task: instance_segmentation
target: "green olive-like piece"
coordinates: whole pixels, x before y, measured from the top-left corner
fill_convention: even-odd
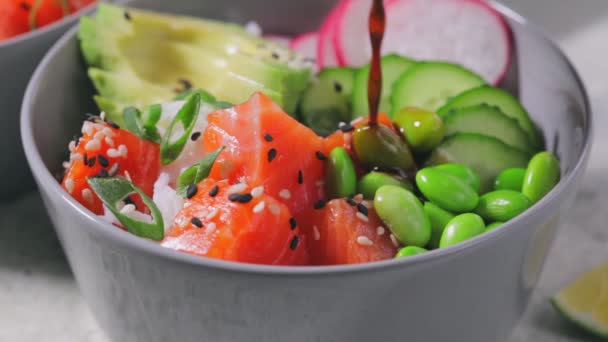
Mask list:
[[[444,137],[445,131],[444,125],[442,120],[436,113],[418,108],[412,107],[407,107],[398,111],[394,116],[394,122],[395,122],[415,153],[422,153],[430,151],[438,145]]]
[[[502,171],[496,178],[494,185],[494,190],[505,190],[522,191],[523,182],[525,177],[526,169],[522,168],[510,168]]]
[[[336,147],[329,154],[325,169],[326,185],[329,198],[341,198],[350,196],[355,194],[357,182],[355,168],[352,159],[346,150],[341,147]]]
[[[399,186],[403,188],[408,190],[413,191],[413,184],[407,179],[403,177],[398,176],[383,172],[372,171],[361,178],[358,183],[357,188],[357,192],[363,194],[364,198],[369,199],[373,199],[377,190],[384,185],[392,185]]]
[[[475,212],[489,222],[498,221],[507,221],[522,213],[524,211],[530,207],[531,203],[529,199],[521,193],[513,190],[499,190],[487,193],[480,197],[478,205],[475,209]]]
[[[444,248],[464,241],[481,234],[485,231],[485,225],[483,219],[478,215],[471,213],[466,213],[454,217],[446,226],[440,241],[440,248]]]
[[[469,167],[461,164],[448,163],[446,164],[442,164],[435,167],[437,169],[447,173],[460,179],[472,187],[475,191],[479,193],[481,184],[481,179],[479,175],[473,170]]]
[[[415,246],[407,246],[400,249],[395,256],[395,258],[399,258],[411,256],[428,252],[428,250],[424,248]]]
[[[441,237],[446,226],[449,221],[455,217],[455,215],[443,209],[431,202],[425,202],[423,208],[430,220],[431,224],[431,238],[429,244],[429,248],[438,248]]]
[[[494,222],[486,226],[485,232],[487,232],[497,228],[504,224],[504,222],[496,221],[498,222]]]
[[[479,197],[476,191],[469,185],[460,179],[442,171],[432,167],[427,167],[417,172],[416,177],[416,183],[419,189],[426,198],[440,207],[446,210],[457,213],[467,212],[473,210],[477,205]]]
[[[353,147],[356,155],[360,163],[368,169],[378,168],[382,169],[399,170],[411,170],[415,166],[412,154],[408,145],[402,140],[400,136],[388,127],[382,124],[376,124],[374,125],[365,125],[357,128],[353,135]]]
[[[531,159],[527,167],[522,188],[522,193],[534,203],[538,202],[546,194],[560,181],[560,166],[559,162],[555,156],[549,152],[545,151],[537,154]]]

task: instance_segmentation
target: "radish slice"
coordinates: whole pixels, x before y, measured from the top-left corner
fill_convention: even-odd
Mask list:
[[[291,39],[290,37],[285,36],[281,35],[269,34],[267,35],[265,35],[264,38],[278,43],[282,45],[282,46],[286,46],[286,47],[290,45]]]
[[[339,4],[332,9],[323,22],[318,34],[317,57],[317,63],[320,68],[339,65],[336,48],[334,44],[334,33],[337,28],[338,16],[343,12],[342,7],[348,3],[348,0],[342,0]]]
[[[460,64],[475,71],[492,84],[497,84],[502,80],[510,64],[511,52],[511,41],[510,30],[501,15],[483,1],[477,0],[392,0],[387,5],[387,26],[383,46],[383,54],[396,53],[420,60],[442,60]],[[334,39],[340,58],[346,65],[359,66],[368,63],[371,57],[368,31],[364,21],[371,5],[371,0],[350,0],[340,17]]]
[[[313,59],[315,59],[317,50],[319,35],[315,32],[309,32],[301,35],[295,38],[290,42],[289,46],[290,48],[299,52],[306,57]]]

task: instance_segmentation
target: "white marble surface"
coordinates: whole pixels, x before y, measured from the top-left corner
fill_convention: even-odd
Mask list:
[[[560,319],[548,303],[548,298],[578,273],[608,258],[608,230],[605,224],[608,214],[603,210],[608,200],[608,178],[605,174],[608,164],[608,155],[602,150],[608,146],[608,136],[602,133],[608,128],[608,49],[605,42],[608,35],[608,0],[511,0],[506,2],[546,28],[565,50],[581,73],[591,96],[595,113],[596,137],[590,168],[585,176],[581,191],[573,207],[563,218],[564,222],[528,311],[508,342],[568,342],[593,340]],[[0,205],[0,341],[109,342],[94,320],[89,309],[82,300],[58,242],[49,224],[37,194],[29,194],[12,203]]]

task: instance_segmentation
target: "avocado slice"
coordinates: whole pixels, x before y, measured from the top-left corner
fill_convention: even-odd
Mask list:
[[[238,25],[218,21],[163,14],[101,3],[95,17],[82,17],[80,21],[79,37],[82,54],[90,68],[88,73],[99,94],[94,99],[112,120],[119,121],[122,108],[129,105],[142,106],[170,100],[178,93],[190,87],[204,89],[222,101],[237,103],[247,100],[254,92],[262,91],[289,113],[294,113],[299,99],[307,86],[311,72],[311,62],[296,52],[251,34]]]

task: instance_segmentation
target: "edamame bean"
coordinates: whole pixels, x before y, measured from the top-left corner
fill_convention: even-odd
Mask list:
[[[376,191],[374,199],[374,207],[378,215],[400,242],[405,245],[423,247],[429,242],[431,234],[431,228],[429,219],[424,211],[421,203],[413,193],[398,186],[392,185],[386,185],[381,187]]]
[[[397,253],[394,258],[398,258],[411,256],[424,253],[428,251],[427,249],[421,247],[413,246],[406,246],[408,247],[401,248]]]
[[[326,163],[326,168],[325,172],[328,195],[331,198],[340,198],[352,195],[356,192],[356,174],[352,160],[346,150],[341,147],[336,147],[331,152]]]
[[[419,189],[424,195],[428,199],[443,209],[454,212],[459,213],[470,211],[476,207],[479,199],[477,192],[470,186],[460,179],[438,169],[430,167],[427,167],[417,172],[416,177],[416,183]]]
[[[499,227],[500,226],[505,223],[503,222],[502,222],[496,221],[498,222],[494,222],[486,226],[485,232],[487,232]]]
[[[367,125],[357,128],[353,134],[353,148],[359,160],[366,168],[371,169],[378,167],[383,169],[400,170],[411,170],[414,166],[414,160],[409,147],[401,138],[398,134],[383,124]]]
[[[485,227],[483,219],[478,215],[471,213],[466,213],[454,217],[446,226],[440,241],[440,248],[444,248],[461,242],[481,234],[485,231]]]
[[[463,181],[474,189],[478,194],[480,190],[481,181],[480,176],[474,171],[470,168],[464,165],[460,164],[449,163],[447,164],[442,164],[435,167],[435,168],[447,173],[458,178]]]
[[[441,237],[445,228],[449,221],[455,217],[453,214],[443,209],[431,202],[425,202],[423,208],[430,220],[431,226],[431,238],[429,244],[429,248],[438,248]]]
[[[525,173],[527,169],[521,168],[510,168],[502,171],[496,178],[494,185],[494,190],[510,190],[517,191],[521,192]]]
[[[395,114],[394,120],[401,132],[405,137],[414,152],[419,153],[427,152],[433,149],[440,143],[444,136],[445,130],[443,122],[436,113],[413,107],[408,107],[402,109]]]
[[[413,190],[413,186],[411,182],[405,178],[397,176],[392,175],[387,173],[373,171],[363,176],[359,181],[357,187],[357,192],[363,194],[364,198],[369,199],[373,199],[377,190],[384,185],[395,185],[411,191]]]
[[[532,204],[536,203],[558,183],[560,178],[560,167],[559,162],[555,156],[549,152],[544,151],[537,154],[530,160],[524,178],[522,189],[522,193],[531,200]]]
[[[519,192],[511,190],[499,190],[487,193],[480,197],[478,205],[474,212],[481,216],[488,221],[507,221],[520,214],[528,208],[530,207],[531,203],[529,199]]]

